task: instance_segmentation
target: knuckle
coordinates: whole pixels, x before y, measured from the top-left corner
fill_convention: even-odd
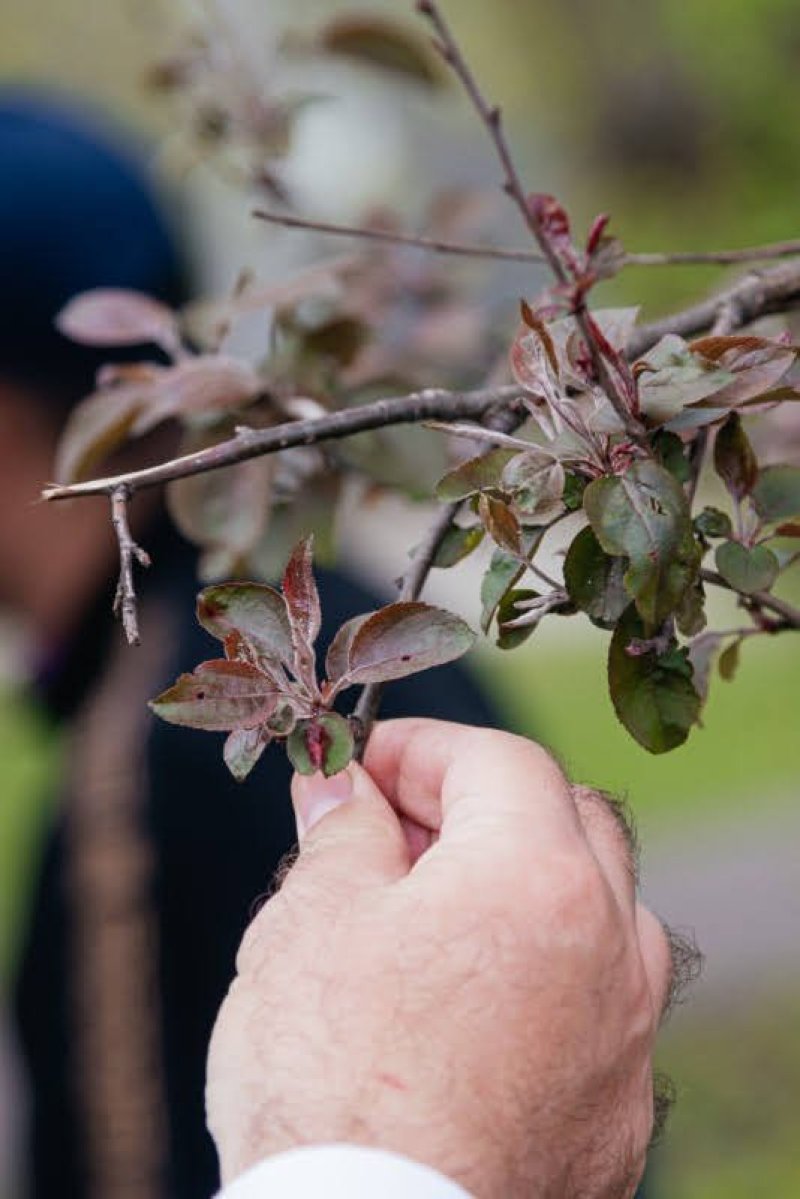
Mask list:
[[[639,863],[639,847],[637,834],[630,809],[624,801],[604,791],[574,783],[570,789],[582,823],[587,832],[594,831],[604,838],[614,849],[634,881],[638,881]]]

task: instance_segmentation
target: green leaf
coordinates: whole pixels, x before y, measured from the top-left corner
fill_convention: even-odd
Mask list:
[[[765,546],[747,547],[736,541],[726,541],[719,545],[715,552],[715,560],[718,571],[729,585],[735,590],[744,594],[749,594],[770,589],[779,572],[779,563],[774,553]]]
[[[549,520],[561,510],[565,479],[564,467],[549,454],[536,450],[521,452],[509,461],[503,471],[501,482],[502,488],[510,493],[516,509],[525,516],[541,515]]]
[[[652,444],[658,459],[661,463],[679,483],[684,483],[689,480],[691,473],[690,465],[686,455],[684,442],[676,434],[662,429],[657,432],[653,439]]]
[[[433,567],[445,569],[453,567],[464,559],[483,542],[485,531],[481,526],[477,525],[466,528],[453,524],[447,531],[438,549],[433,562]]]
[[[653,627],[672,613],[695,578],[699,567],[700,552],[693,536],[688,502],[680,485],[666,469],[650,460],[635,462],[624,476],[608,477],[591,482],[584,494],[584,508],[600,545],[610,555],[627,557],[630,563],[624,581],[629,594],[635,599],[640,615]]]
[[[207,588],[197,596],[197,618],[202,627],[225,643],[232,634],[238,634],[257,656],[278,661],[291,668],[293,660],[293,649],[287,609],[283,597],[271,587],[263,584],[243,582],[224,584]]]
[[[226,740],[223,751],[224,761],[234,778],[240,782],[247,777],[272,739],[270,732],[263,726],[249,729],[237,729],[231,732]]]
[[[154,713],[169,723],[212,731],[227,731],[254,728],[264,723],[276,708],[278,693],[271,679],[255,667],[242,661],[215,660],[200,664],[193,673],[181,675],[174,685],[148,704]]]
[[[734,374],[715,365],[692,353],[686,342],[678,336],[671,334],[664,337],[648,354],[644,360],[648,368],[639,374],[639,396],[641,409],[652,425],[672,420],[685,408],[718,392],[734,381]]]
[[[446,474],[436,486],[436,494],[439,499],[446,502],[453,502],[465,498],[487,488],[499,488],[503,471],[507,463],[520,452],[516,450],[494,449],[467,460]]]
[[[564,504],[568,511],[574,511],[578,509],[582,506],[582,500],[586,485],[586,479],[579,475],[568,471],[565,476],[565,481],[562,499]]]
[[[763,521],[771,523],[800,516],[800,467],[782,464],[767,467],[762,470],[758,481],[753,489],[752,498],[757,512]]]
[[[713,507],[705,507],[694,519],[693,524],[696,531],[706,538],[730,537],[732,532],[732,526],[730,518],[727,514]]]
[[[484,634],[488,631],[498,606],[506,593],[523,575],[525,567],[518,559],[500,550],[495,550],[488,569],[483,577],[480,596],[482,605],[480,624]]]
[[[349,648],[346,678],[348,685],[381,682],[402,678],[456,659],[468,651],[474,642],[475,634],[461,618],[445,610],[419,602],[397,602],[369,615],[354,634]]]
[[[725,634],[707,633],[695,638],[688,647],[688,654],[692,669],[692,681],[702,703],[707,701],[711,671],[715,659],[725,638]],[[698,724],[702,723],[698,717]]]
[[[516,589],[512,588],[505,593],[498,606],[497,613],[498,635],[496,643],[499,649],[508,650],[516,648],[527,640],[536,629],[537,624],[531,624],[516,628],[510,628],[504,627],[509,623],[523,614],[516,606],[520,601],[535,598],[540,594],[530,589]]]
[[[719,658],[718,665],[719,674],[724,681],[732,681],[738,669],[742,642],[742,638],[736,638],[722,653]]]
[[[707,622],[705,610],[705,593],[701,579],[698,576],[686,590],[676,610],[675,617],[678,629],[684,636],[693,637],[700,633],[705,627]]]
[[[345,769],[353,757],[356,746],[349,722],[337,713],[328,713],[311,719],[298,721],[287,740],[287,753],[297,773],[309,775],[321,771],[327,778]]]
[[[684,742],[699,716],[701,701],[692,681],[692,667],[686,650],[672,648],[665,654],[658,655],[654,651],[638,654],[627,653],[630,643],[645,639],[648,631],[632,604],[620,620],[611,640],[608,665],[610,695],[618,718],[639,744],[652,753],[659,754],[675,748]]]
[[[631,602],[624,585],[624,577],[628,564],[625,558],[605,554],[592,529],[588,527],[579,532],[570,546],[564,562],[564,582],[570,597],[579,609],[588,615],[592,622],[602,628],[614,628],[619,618]]]
[[[740,500],[751,492],[758,478],[758,464],[750,442],[742,426],[740,418],[737,413],[731,413],[723,426],[718,431],[714,447],[714,464],[716,470],[735,499]]]

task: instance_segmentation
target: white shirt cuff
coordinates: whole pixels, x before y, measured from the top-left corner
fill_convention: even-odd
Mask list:
[[[345,1145],[332,1145],[293,1149],[267,1159],[234,1180],[219,1194],[218,1199],[377,1199],[468,1199],[472,1197],[458,1185],[429,1167],[384,1150]]]

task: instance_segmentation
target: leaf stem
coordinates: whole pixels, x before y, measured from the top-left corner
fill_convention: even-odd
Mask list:
[[[346,237],[385,244],[415,248],[443,255],[523,263],[541,263],[545,261],[544,254],[525,249],[459,242],[423,235],[417,235],[363,226],[343,224],[299,217],[258,208],[251,215],[266,223],[290,229],[320,233],[336,237]],[[628,252],[621,257],[621,267],[655,267],[673,265],[732,265],[800,256],[800,240],[790,240],[749,247],[714,251]]]
[[[136,593],[133,578],[133,566],[134,560],[144,567],[148,567],[152,564],[149,555],[134,540],[130,532],[127,507],[130,496],[130,490],[123,484],[115,487],[111,493],[111,520],[117,539],[119,548],[120,570],[113,606],[114,615],[120,616],[127,641],[131,645],[138,645],[140,640],[139,636]]]
[[[718,572],[706,569],[702,569],[700,575],[703,581],[729,591],[738,596],[745,607],[754,608],[771,612],[780,617],[783,622],[782,628],[800,630],[800,610],[783,600],[767,592],[757,592],[750,594],[739,592],[728,583]]]

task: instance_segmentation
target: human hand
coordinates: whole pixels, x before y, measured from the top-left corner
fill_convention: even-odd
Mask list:
[[[348,1142],[393,1150],[442,1170],[481,1199],[630,1195],[642,1171],[653,1120],[652,1047],[671,981],[670,948],[662,926],[637,900],[630,845],[611,807],[596,794],[569,785],[554,761],[536,744],[508,734],[425,719],[378,724],[370,739],[363,768],[355,764],[334,779],[294,777],[293,798],[302,835],[299,858],[244,935],[237,975],[218,1017],[210,1049],[206,1103],[225,1181],[267,1156],[300,1145]]]

